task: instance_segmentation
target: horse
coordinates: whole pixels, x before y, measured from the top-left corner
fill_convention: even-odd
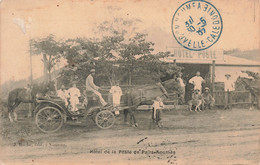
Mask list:
[[[17,121],[17,115],[15,111],[14,111],[17,106],[21,103],[33,103],[33,105],[36,105],[36,96],[39,95],[44,95],[49,91],[53,91],[55,90],[55,86],[54,82],[48,82],[50,83],[35,84],[31,84],[33,85],[29,88],[16,88],[9,92],[8,97],[8,103],[7,103],[9,118],[10,122],[13,122],[12,115],[13,114],[15,118],[15,121]],[[30,110],[28,116],[31,116],[32,112]]]
[[[260,108],[259,103],[259,97],[260,93],[259,92],[260,80],[259,78],[255,79],[252,79],[244,77],[239,77],[237,80],[237,82],[241,82],[245,87],[245,88],[249,90],[253,97],[254,97],[254,101],[253,102],[252,100],[252,105],[253,107],[254,103],[255,100],[257,102],[257,106],[258,110]]]
[[[134,112],[139,105],[144,105],[156,99],[157,96],[162,97],[168,97],[168,94],[162,83],[155,83],[157,84],[149,85],[145,85],[131,88],[126,91],[125,102],[128,106],[128,109],[125,109],[124,112],[124,121],[127,122],[127,118],[129,112],[130,115],[130,124],[132,124],[132,126],[138,127],[134,113]],[[168,85],[171,83],[166,83],[171,80],[166,80],[164,84]]]

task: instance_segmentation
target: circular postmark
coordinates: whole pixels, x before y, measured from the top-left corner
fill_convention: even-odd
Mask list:
[[[172,31],[173,35],[179,44],[185,48],[191,50],[197,51],[204,50],[210,47],[215,44],[218,40],[222,32],[223,26],[222,19],[220,14],[216,8],[210,3],[203,0],[192,0],[186,2],[179,7],[174,14],[172,20]]]

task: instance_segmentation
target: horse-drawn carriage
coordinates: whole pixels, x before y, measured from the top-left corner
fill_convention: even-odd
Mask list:
[[[126,122],[128,113],[130,114],[130,123],[136,126],[138,125],[135,118],[134,111],[139,105],[144,104],[148,101],[152,101],[158,96],[164,96],[168,97],[167,90],[167,83],[159,83],[151,85],[145,85],[131,88],[126,90],[124,95],[124,99],[119,107],[107,106],[96,106],[92,105],[87,107],[87,106],[78,106],[80,113],[76,113],[72,112],[61,98],[55,97],[45,97],[37,98],[33,87],[31,94],[30,100],[24,98],[25,89],[18,88],[14,90],[9,93],[8,102],[8,106],[9,118],[11,122],[13,122],[12,113],[17,121],[17,115],[14,110],[21,102],[28,103],[33,103],[37,106],[34,108],[35,120],[36,125],[39,130],[45,133],[52,133],[58,131],[63,125],[67,120],[76,119],[79,121],[86,120],[87,117],[91,117],[98,127],[105,129],[112,127],[115,121],[115,111],[120,111],[124,110],[125,120]]]
[[[63,125],[63,124],[67,122],[67,118],[69,120],[75,120],[79,121],[84,120],[88,117],[91,117],[98,127],[102,129],[107,129],[113,126],[113,125],[115,121],[115,113],[114,113],[117,109],[110,106],[109,107],[95,106],[88,109],[87,108],[86,106],[78,106],[79,110],[80,113],[75,113],[69,110],[68,106],[65,106],[65,102],[61,99],[52,97],[54,98],[45,98],[37,99],[38,104],[34,111],[35,115],[35,123],[38,129],[43,132],[46,133],[52,133],[58,131]]]

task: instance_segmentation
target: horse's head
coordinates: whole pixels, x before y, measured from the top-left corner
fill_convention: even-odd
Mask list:
[[[50,81],[46,86],[46,90],[49,91],[55,91],[56,90],[55,86],[55,82],[54,81]]]
[[[249,85],[251,83],[253,79],[248,78],[239,76],[236,81],[238,83],[242,83],[246,85]]]

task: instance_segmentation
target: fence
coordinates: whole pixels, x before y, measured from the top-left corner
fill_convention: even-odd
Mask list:
[[[245,90],[246,91],[233,91],[233,94],[231,100],[232,98],[232,104],[251,104],[252,102],[252,96],[250,92]],[[215,105],[220,106],[224,106],[225,102],[225,92],[223,91],[216,91],[213,93],[215,100]]]
[[[234,91],[233,93],[232,100],[232,104],[236,105],[237,104],[251,104],[252,102],[252,96],[250,92],[246,90],[242,91]],[[218,90],[213,92],[213,95],[215,99],[215,105],[218,106],[224,106],[225,104],[225,92],[222,90]],[[165,100],[164,99],[165,104],[172,105],[177,105],[179,104],[178,100],[178,93],[176,92],[172,92],[174,93],[168,93],[169,96],[170,97]],[[109,98],[109,91],[111,87],[109,86],[102,86],[102,88],[101,93],[105,100],[109,100],[112,98]],[[120,87],[122,88],[123,94],[127,89],[140,86],[141,85],[120,85]]]

